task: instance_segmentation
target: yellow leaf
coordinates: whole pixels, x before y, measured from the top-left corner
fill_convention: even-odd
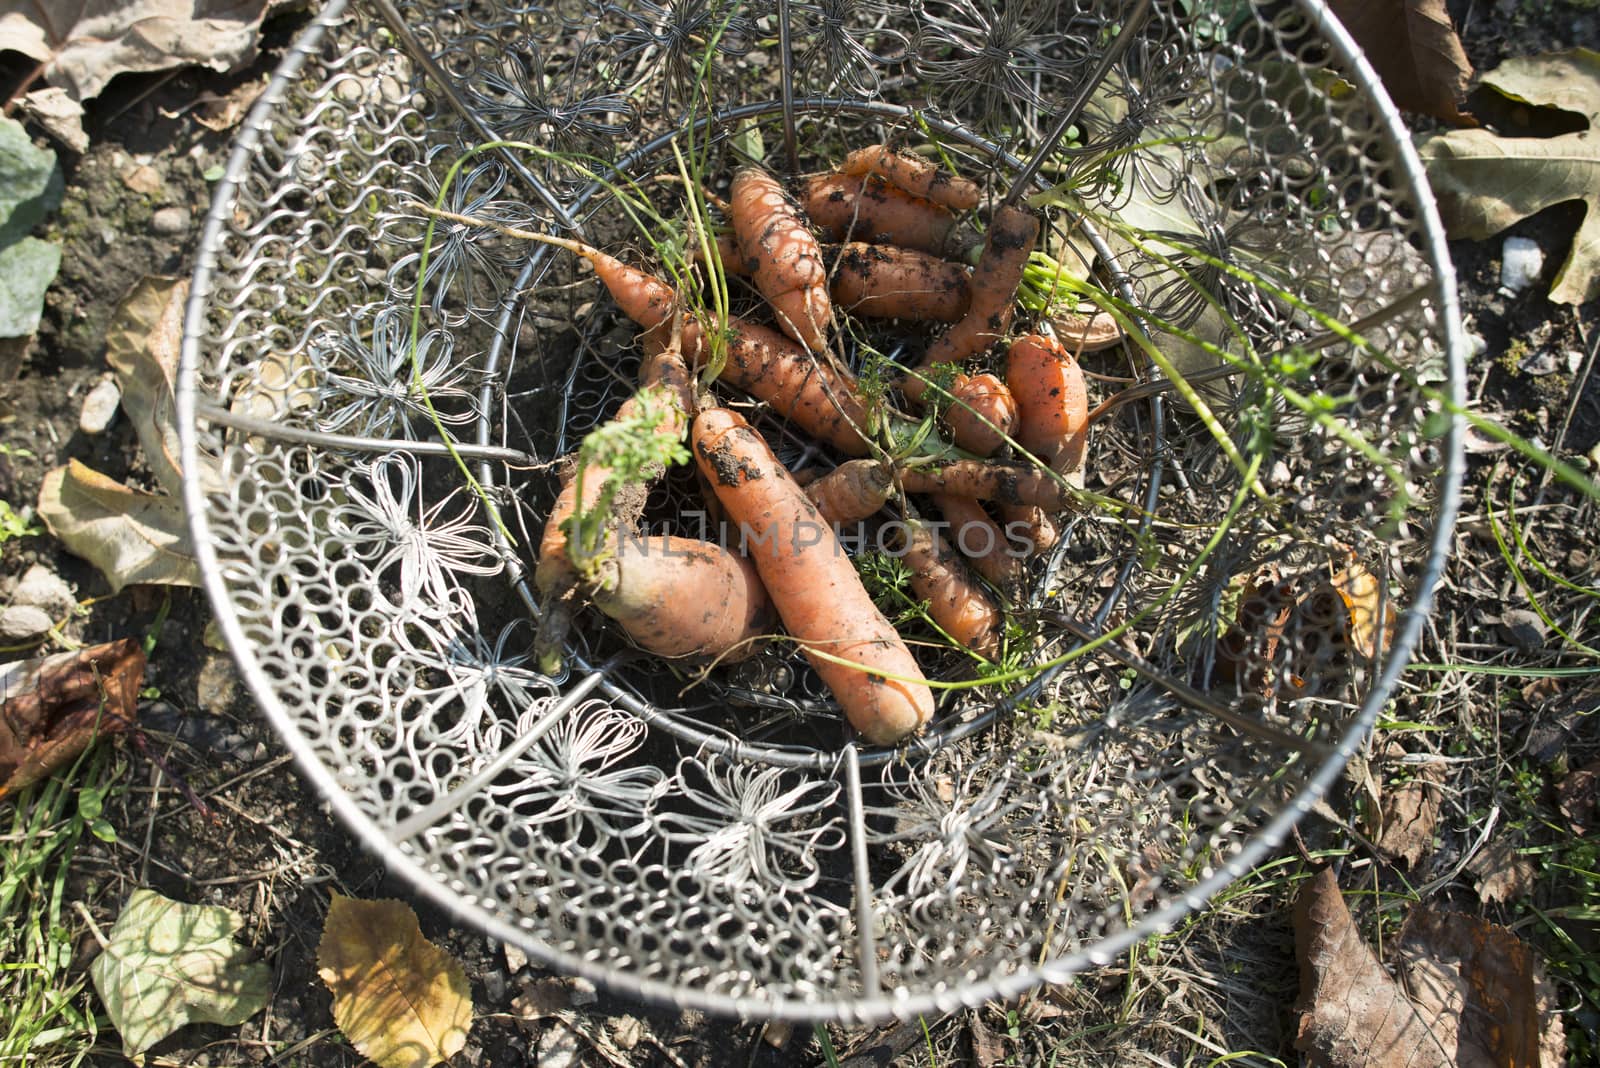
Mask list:
[[[422,936],[414,911],[400,901],[357,901],[334,893],[318,950],[319,974],[332,993],[334,1021],[358,1051],[383,1068],[428,1068],[447,1059],[464,1048],[472,1017],[471,995],[461,965]]]
[[[1352,561],[1328,581],[1339,594],[1349,614],[1351,627],[1350,638],[1354,650],[1364,658],[1375,658],[1380,648],[1386,652],[1391,646],[1394,634],[1395,616],[1392,599],[1387,598],[1378,579],[1358,563]]]

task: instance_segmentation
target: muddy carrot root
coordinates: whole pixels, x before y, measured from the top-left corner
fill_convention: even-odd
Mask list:
[[[918,370],[925,377],[936,364],[961,362],[999,340],[1009,329],[1015,312],[1017,288],[1039,235],[1040,223],[1038,216],[1023,208],[1002,206],[991,221],[982,252],[971,281],[972,296],[967,314],[953,325],[930,346]],[[914,403],[920,401],[927,384],[914,374],[902,383],[903,393]]]
[[[850,242],[824,251],[833,271],[829,289],[836,307],[859,316],[941,322],[957,322],[965,313],[971,299],[968,268],[918,250],[861,242]]]
[[[1010,504],[1001,502],[997,505],[1007,537],[1014,543],[1027,546],[1029,556],[1049,551],[1060,541],[1060,531],[1054,520],[1046,510],[1033,505]]]
[[[787,631],[798,640],[817,673],[830,688],[850,723],[874,744],[892,745],[921,730],[933,714],[933,696],[908,648],[866,592],[854,568],[818,511],[772,454],[765,441],[734,411],[715,408],[701,411],[691,431],[693,451],[730,516],[747,533],[752,559]]]
[[[1008,590],[1022,579],[1023,562],[1018,553],[1019,547],[1008,541],[1005,533],[988,514],[980,502],[972,498],[947,494],[933,494],[932,499],[950,526],[950,540],[981,575],[1001,590]]]
[[[954,444],[977,455],[987,457],[1000,450],[1015,427],[1018,419],[1018,406],[1007,386],[994,375],[986,373],[974,376],[956,375],[950,388],[952,400],[944,415],[945,422]]]
[[[896,474],[904,491],[914,493],[946,493],[1002,503],[1036,505],[1050,511],[1060,511],[1072,502],[1071,494],[1048,473],[1032,466],[979,460],[957,460],[939,464],[897,467]]]
[[[1089,409],[1084,376],[1076,360],[1060,343],[1045,335],[1031,334],[1015,339],[1009,347],[1005,378],[1021,411],[1015,438],[1024,449],[1048,463],[1056,471],[1066,473],[1083,467],[1087,438]]]
[[[975,182],[942,170],[935,164],[919,157],[894,151],[883,145],[873,145],[851,152],[837,170],[844,174],[858,176],[879,175],[901,191],[933,202],[955,212],[969,211],[978,205],[982,191]]]
[[[753,282],[772,308],[782,331],[814,352],[824,351],[832,309],[825,268],[817,241],[802,210],[775,177],[759,167],[748,166],[735,172],[730,193],[730,216],[744,261],[753,264]]]
[[[806,214],[829,241],[857,240],[877,244],[887,244],[937,254],[943,250],[955,223],[955,216],[939,205],[905,193],[875,178],[828,173],[809,177],[803,186],[801,202]]]
[[[990,660],[998,658],[1004,627],[1004,617],[987,590],[982,587],[935,529],[920,522],[912,522],[902,557],[909,570],[912,589],[918,598],[927,602],[929,615],[948,636],[966,648]]]
[[[727,358],[719,379],[769,404],[775,413],[787,419],[814,438],[852,456],[864,456],[870,449],[864,434],[868,420],[867,411],[854,379],[773,329],[730,316]],[[692,366],[699,367],[707,358],[701,326],[692,320],[684,323],[682,330],[682,349]],[[644,345],[647,352],[665,343],[662,328],[644,335]]]
[[[844,525],[864,520],[882,508],[894,491],[891,472],[881,463],[867,458],[847,462],[804,486],[806,494],[827,522],[834,525]]]
[[[751,562],[720,546],[692,538],[664,535],[636,538],[625,535],[618,539],[613,553],[601,562],[593,585],[592,602],[643,648],[662,657],[738,661],[756,651],[758,636],[772,633],[777,619],[771,603]]]

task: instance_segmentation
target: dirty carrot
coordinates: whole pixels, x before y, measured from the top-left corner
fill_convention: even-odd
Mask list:
[[[803,184],[801,202],[806,214],[829,241],[857,240],[878,244],[887,244],[937,254],[943,250],[956,221],[953,214],[937,204],[902,192],[879,179],[828,173],[809,177]]]
[[[744,261],[753,265],[753,281],[772,309],[783,332],[815,353],[823,350],[832,313],[826,273],[818,243],[800,206],[790,197],[777,179],[760,167],[746,166],[736,172],[731,185],[729,213]]]
[[[773,455],[767,443],[734,411],[714,407],[700,412],[691,430],[692,450],[730,516],[748,539],[751,557],[788,633],[797,639],[817,673],[829,687],[850,723],[870,742],[889,746],[921,731],[933,714],[933,696],[907,646],[873,603],[851,563],[819,512]]]
[[[973,376],[957,375],[950,386],[951,402],[943,416],[953,442],[960,447],[979,456],[991,456],[1003,446],[1016,425],[1018,417],[1018,406],[1006,384],[993,374],[986,373]]]
[[[1020,409],[1020,419],[1014,436],[1022,447],[1062,473],[1080,470],[1083,464],[1088,430],[1088,400],[1083,373],[1074,357],[1055,339],[1037,333],[1016,338],[1009,346],[1005,379]]]
[[[850,153],[838,169],[843,174],[858,176],[873,175],[880,176],[903,192],[929,200],[955,212],[969,211],[979,204],[981,190],[975,182],[942,170],[934,163],[913,155],[898,153],[881,144],[866,147]]]
[[[909,530],[903,551],[903,560],[910,572],[910,583],[916,596],[927,603],[928,613],[936,625],[955,642],[990,661],[998,658],[1004,627],[1004,617],[987,591],[972,575],[935,528],[917,520],[907,525]]]
[[[843,525],[864,520],[882,508],[894,491],[892,474],[881,462],[868,459],[856,459],[842,464],[830,472],[807,483],[803,488],[826,522],[835,525]]]
[[[948,493],[1001,503],[1037,505],[1051,511],[1059,511],[1072,502],[1071,493],[1049,473],[1029,465],[1000,463],[982,460],[957,460],[942,463],[896,467],[896,476],[905,491],[915,493]]]
[[[947,494],[933,494],[932,499],[950,528],[950,540],[971,563],[974,568],[1000,590],[1009,590],[1022,578],[1023,562],[1017,546],[1008,541],[1006,534],[989,515],[980,502],[970,497]]]
[[[966,313],[971,297],[968,268],[919,250],[864,242],[850,242],[824,252],[832,268],[830,291],[834,303],[841,309],[862,317],[897,318],[919,321],[956,322]]]
[[[1002,337],[1009,328],[1015,311],[1017,287],[1040,232],[1040,218],[1027,209],[1007,206],[997,210],[989,228],[981,255],[971,281],[971,298],[968,313],[931,344],[918,370],[919,375],[908,376],[902,385],[905,395],[913,402],[919,401],[927,385],[923,379],[937,363],[958,364],[970,356],[987,348]]]

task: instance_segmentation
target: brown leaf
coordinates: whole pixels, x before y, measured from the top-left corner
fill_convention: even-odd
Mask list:
[[[423,938],[414,912],[400,901],[359,901],[334,893],[318,949],[319,974],[332,993],[334,1021],[357,1050],[383,1068],[427,1068],[448,1059],[464,1048],[472,1016],[470,993],[461,964]]]
[[[238,124],[260,96],[268,84],[269,76],[264,75],[260,78],[240,84],[225,95],[203,92],[191,103],[174,111],[162,110],[167,118],[178,118],[185,112],[193,110],[195,121],[207,128],[219,133],[226,132]]]
[[[1332,869],[1323,869],[1301,891],[1295,902],[1294,923],[1301,978],[1300,1019],[1295,1048],[1309,1054],[1311,1063],[1336,1068],[1446,1068],[1447,1064],[1426,1024],[1364,943],[1343,901]]]
[[[1388,790],[1383,801],[1383,828],[1377,844],[1382,851],[1403,859],[1413,868],[1432,851],[1433,831],[1440,811],[1443,768],[1436,764],[1426,764],[1418,768],[1413,778]]]
[[[1479,878],[1478,893],[1480,900],[1487,904],[1504,903],[1524,896],[1532,887],[1537,872],[1532,862],[1517,852],[1517,843],[1510,834],[1501,834],[1493,839],[1470,860],[1465,869]]]
[[[1573,834],[1581,836],[1586,834],[1595,826],[1594,819],[1597,803],[1600,799],[1600,761],[1570,772],[1557,787],[1557,805]]]
[[[1470,915],[1439,912],[1420,906],[1411,911],[1397,945],[1397,956],[1408,992],[1423,1018],[1428,1021],[1435,1040],[1450,1065],[1493,1065],[1505,1068],[1533,1068],[1540,1060],[1540,1017],[1536,995],[1533,956],[1528,946],[1507,929]]]
[[[24,0],[6,4],[0,15],[0,49],[16,50],[43,64],[44,77],[50,84],[62,87],[78,102],[94,97],[119,73],[158,70],[197,63],[221,72],[254,57],[258,27],[268,4],[264,0]]]
[[[1470,126],[1477,123],[1458,109],[1473,72],[1447,11],[1445,0],[1330,0],[1329,6],[1363,50],[1398,107],[1428,115],[1455,125]]]
[[[124,639],[71,652],[8,664],[0,669],[0,798],[17,791],[51,774],[81,753],[98,736],[123,730],[133,722],[146,659],[139,641]]]
[[[511,1008],[520,1023],[526,1025],[570,1011],[573,1007],[572,980],[568,978],[548,977],[526,981],[521,985],[520,992],[512,999]]]
[[[1392,599],[1387,598],[1379,580],[1359,563],[1352,561],[1328,581],[1341,600],[1348,615],[1350,641],[1355,652],[1363,658],[1375,658],[1380,651],[1387,652],[1392,645],[1395,617]]]
[[[970,1014],[968,1022],[972,1040],[973,1064],[981,1068],[989,1068],[1007,1063],[1007,1055],[1004,1041],[983,1023],[977,1012]]]

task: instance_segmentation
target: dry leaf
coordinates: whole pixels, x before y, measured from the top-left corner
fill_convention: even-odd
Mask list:
[[[1330,7],[1364,51],[1392,99],[1400,108],[1425,114],[1456,125],[1471,125],[1475,122],[1458,109],[1473,72],[1443,0],[1386,0],[1330,0]]]
[[[121,391],[121,403],[138,435],[145,459],[157,481],[169,494],[181,495],[182,476],[175,408],[174,385],[182,340],[184,310],[189,288],[188,279],[147,276],[134,285],[120,303],[106,334],[106,361],[116,375]],[[201,457],[202,485],[210,492],[221,482],[209,457]]]
[[[1531,888],[1538,871],[1530,860],[1517,852],[1517,845],[1511,834],[1500,834],[1493,839],[1470,860],[1465,869],[1479,878],[1478,893],[1480,900],[1487,904],[1504,903],[1524,896]]]
[[[195,122],[218,133],[227,132],[239,123],[265,89],[270,76],[265,75],[260,78],[239,85],[225,95],[203,92],[191,103],[174,111],[163,110],[164,116],[175,119],[192,109],[195,113]]]
[[[1512,932],[1474,916],[1440,912],[1419,906],[1411,910],[1396,949],[1406,988],[1449,1065],[1492,1065],[1504,1068],[1532,1068],[1540,1062],[1540,1023],[1531,950]]]
[[[520,1024],[528,1024],[570,1011],[573,1006],[571,979],[552,977],[540,979],[526,981],[520,986],[520,991],[512,1000],[511,1007]]]
[[[105,576],[115,593],[131,583],[199,586],[199,576],[181,503],[177,499],[135,491],[75,461],[47,473],[41,486],[37,513],[68,550],[94,564]]]
[[[27,93],[20,100],[22,110],[51,136],[72,151],[81,154],[88,150],[89,138],[82,124],[85,111],[81,103],[72,99],[64,90],[57,87],[49,87]]]
[[[1580,304],[1600,294],[1600,131],[1600,52],[1580,49],[1508,60],[1483,78],[1483,85],[1523,105],[1573,111],[1588,121],[1588,129],[1551,137],[1501,137],[1482,129],[1456,131],[1424,139],[1417,147],[1451,238],[1485,239],[1546,207],[1570,201],[1586,201],[1586,213],[1548,297],[1555,303]]]
[[[1439,813],[1442,797],[1440,787],[1444,778],[1442,765],[1426,764],[1418,768],[1413,778],[1386,791],[1383,804],[1383,830],[1376,844],[1385,852],[1402,859],[1413,868],[1432,851],[1433,832]]]
[[[334,1020],[356,1049],[383,1068],[427,1068],[450,1058],[465,1046],[472,1017],[470,991],[460,963],[423,938],[414,912],[400,901],[359,901],[334,893],[318,949],[319,974],[332,992]]]
[[[126,72],[154,71],[196,63],[221,72],[254,58],[258,30],[268,0],[8,0],[0,12],[0,49],[18,51],[43,64],[45,81],[65,89],[77,102],[95,97],[115,75]]]
[[[99,736],[124,730],[134,719],[146,661],[141,644],[130,638],[69,652],[0,666],[0,799],[44,778],[72,760]]]
[[[192,905],[173,901],[147,888],[132,893],[110,934],[104,952],[89,965],[94,985],[120,1034],[125,1054],[131,1058],[191,1021],[238,1025],[260,1010],[270,998],[270,969],[264,964],[246,962],[246,950],[232,940],[244,922],[237,912],[223,907]]]
[[[1600,761],[1570,772],[1557,787],[1557,805],[1573,834],[1580,836],[1587,834],[1593,827],[1597,803],[1600,798]]]
[[[1310,1054],[1312,1063],[1343,1068],[1445,1068],[1449,1064],[1441,1054],[1429,1028],[1364,943],[1344,903],[1332,869],[1323,869],[1301,891],[1294,905],[1294,924],[1301,979],[1300,1018],[1295,1047]]]
[[[1371,660],[1390,649],[1394,636],[1396,616],[1392,601],[1377,578],[1358,562],[1350,561],[1346,567],[1332,576],[1328,583],[1338,594],[1348,615],[1350,640],[1354,650],[1360,657]]]

